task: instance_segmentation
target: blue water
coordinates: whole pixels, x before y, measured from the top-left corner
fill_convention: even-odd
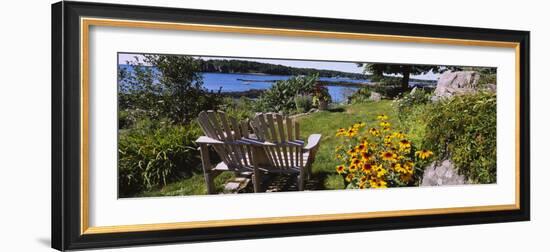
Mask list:
[[[269,75],[247,74],[210,73],[203,73],[203,79],[204,87],[209,90],[217,91],[221,88],[222,92],[246,91],[253,89],[269,89],[274,84],[273,80],[287,80],[293,76],[279,75]],[[352,94],[359,88],[355,87],[329,86],[327,87],[334,102],[340,102],[345,100],[348,96]],[[363,80],[336,78],[320,77],[319,80],[330,82],[341,82],[341,81],[357,83],[370,83],[368,79]]]

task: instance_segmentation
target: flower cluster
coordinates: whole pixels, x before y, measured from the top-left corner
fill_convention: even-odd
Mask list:
[[[378,115],[375,124],[368,128],[365,122],[356,123],[348,128],[341,128],[337,130],[336,136],[343,138],[342,143],[335,148],[335,156],[342,163],[336,167],[336,171],[344,176],[347,183],[347,188],[380,188],[406,186],[414,184],[418,182],[417,170],[428,161],[433,154],[431,150],[416,150],[413,144],[402,131],[392,130],[392,126],[387,115]]]

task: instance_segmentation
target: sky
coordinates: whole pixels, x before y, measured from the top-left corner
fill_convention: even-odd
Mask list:
[[[356,63],[346,62],[322,61],[300,60],[267,59],[251,58],[220,57],[200,57],[205,60],[214,59],[222,59],[229,60],[233,59],[238,60],[244,60],[258,62],[262,63],[277,64],[291,67],[304,68],[312,68],[322,70],[333,70],[352,73],[363,73],[363,67],[358,67]],[[140,58],[139,54],[127,54],[119,53],[119,64],[126,64],[127,61],[133,61],[135,56],[137,56]],[[422,75],[411,75],[412,78],[434,80],[438,78],[439,74],[433,74],[432,72]]]

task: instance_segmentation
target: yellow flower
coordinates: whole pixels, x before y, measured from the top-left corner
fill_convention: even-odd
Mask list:
[[[390,127],[390,123],[386,121],[383,121],[378,124],[382,127]]]
[[[351,160],[351,164],[354,165],[359,166],[361,164],[361,160],[357,158],[355,158]]]
[[[376,171],[376,176],[379,178],[383,177],[387,172],[388,171],[380,166],[378,166],[375,171]]]
[[[339,128],[337,131],[336,136],[340,136],[345,135],[346,131],[344,128]]]
[[[348,174],[346,177],[346,181],[349,182],[350,182],[354,179],[355,175],[352,173]]]
[[[378,179],[370,181],[371,188],[387,188],[387,182],[386,182],[383,180]]]
[[[402,164],[396,163],[395,163],[390,166],[397,172],[402,173],[406,173],[406,169],[405,169],[400,165]]]
[[[387,127],[383,127],[382,130],[386,132],[389,131],[391,131],[391,129],[388,125]]]
[[[375,128],[370,128],[369,131],[370,134],[374,136],[376,136],[380,135],[380,132]]]
[[[387,120],[388,118],[388,116],[384,114],[381,114],[377,116],[377,119],[383,121]]]
[[[394,153],[389,151],[385,151],[380,154],[380,157],[385,161],[395,161],[397,157],[398,156]]]
[[[360,151],[361,158],[362,156],[363,161],[367,161],[373,158],[373,154],[369,153],[365,151],[361,152]]]
[[[357,165],[353,164],[352,163],[349,167],[349,171],[352,172],[352,173],[357,171],[358,167]]]
[[[411,147],[411,142],[406,139],[401,139],[403,140],[399,141],[399,146],[401,150],[410,149]]]
[[[428,158],[433,155],[433,152],[429,150],[423,149],[424,150],[417,151],[416,150],[415,155],[422,159],[424,159]]]
[[[353,155],[357,153],[356,149],[354,148],[351,149],[346,152],[350,155]]]
[[[345,172],[345,166],[343,165],[339,165],[336,167],[336,172],[337,170],[338,174],[343,174],[341,173]]]
[[[395,132],[393,133],[393,137],[401,139],[405,137],[405,134],[400,131],[399,132]]]
[[[361,167],[361,171],[366,174],[370,174],[374,170],[376,166],[369,163],[363,163]]]

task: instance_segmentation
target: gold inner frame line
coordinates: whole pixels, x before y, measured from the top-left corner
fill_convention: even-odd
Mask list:
[[[80,202],[81,212],[81,234],[92,234],[165,230],[250,225],[339,220],[361,219],[387,217],[425,215],[512,210],[520,209],[520,165],[519,161],[520,153],[520,124],[519,119],[520,111],[519,107],[520,101],[519,91],[520,85],[520,56],[519,43],[511,42],[460,39],[391,35],[320,31],[314,30],[283,29],[241,26],[212,25],[188,23],[179,23],[144,21],[112,19],[88,18],[80,18],[81,58],[81,174]],[[452,45],[514,48],[516,59],[515,65],[516,105],[516,123],[515,204],[482,206],[388,211],[313,215],[221,220],[182,222],[150,224],[138,224],[115,226],[105,226],[89,227],[89,220],[89,67],[89,26],[118,27],[175,30],[263,35],[347,39],[394,42],[424,43]]]

